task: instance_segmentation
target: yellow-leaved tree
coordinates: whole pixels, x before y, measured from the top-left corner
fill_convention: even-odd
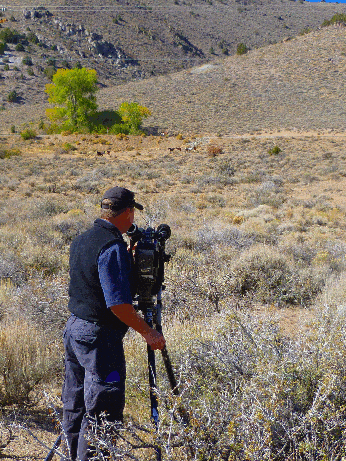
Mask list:
[[[118,112],[122,119],[130,134],[140,134],[140,126],[144,118],[146,118],[151,115],[151,111],[144,106],[142,106],[135,102],[124,102],[119,106]]]
[[[49,96],[49,103],[57,105],[53,108],[46,109],[47,116],[53,121],[63,121],[66,128],[73,130],[88,126],[90,117],[97,111],[96,95],[97,87],[97,74],[95,70],[83,68],[77,68],[73,69],[58,69],[52,80],[51,84],[46,85],[46,92]]]

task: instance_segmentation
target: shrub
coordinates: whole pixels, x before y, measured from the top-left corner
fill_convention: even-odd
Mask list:
[[[77,150],[77,147],[67,142],[63,144],[63,149],[67,151],[73,151]]]
[[[7,99],[10,102],[16,102],[18,97],[17,92],[14,90],[12,91],[8,94]]]
[[[307,269],[298,269],[293,265],[291,260],[284,255],[270,247],[266,246],[255,246],[243,255],[235,262],[233,267],[229,276],[229,283],[230,289],[240,296],[249,296],[261,302],[268,303],[276,303],[280,305],[287,303],[291,304],[306,305],[310,303],[313,299],[322,289],[326,280],[327,274],[322,271]]]
[[[160,446],[170,460],[232,461],[253,460],[291,460],[307,461],[340,460],[345,456],[344,433],[346,427],[344,411],[345,405],[346,349],[344,344],[346,309],[341,306],[337,309],[324,308],[317,321],[306,325],[305,331],[298,327],[294,337],[286,338],[280,330],[278,322],[272,314],[250,310],[227,311],[225,315],[206,319],[199,335],[193,327],[189,335],[188,324],[184,324],[184,338],[174,330],[176,345],[173,360],[179,370],[179,396],[174,395],[168,388],[167,378],[162,366],[158,368],[159,397],[160,424],[159,432],[148,439],[146,435],[153,432],[137,406],[138,412],[135,418],[117,430],[114,426],[95,423],[90,437],[101,453],[107,448],[114,458],[137,458],[133,440],[142,448]],[[145,376],[145,363],[136,361],[132,368],[133,389]],[[121,430],[121,434],[116,445],[112,442],[112,437]]]
[[[222,147],[213,145],[208,145],[207,150],[208,156],[212,157],[216,157],[218,155],[223,154],[223,150]]]
[[[37,135],[36,131],[32,129],[26,129],[20,133],[21,137],[25,140],[27,140],[34,139]]]
[[[258,187],[251,189],[247,197],[248,205],[251,206],[268,205],[277,208],[285,202],[286,198],[282,184],[276,182],[272,180],[262,182]],[[252,177],[252,183],[254,180]]]
[[[25,56],[22,60],[22,62],[24,65],[31,66],[33,65],[32,58],[29,56]]]
[[[6,43],[2,42],[0,42],[0,53],[1,55],[5,53],[4,52],[7,48],[7,47]]]
[[[67,60],[63,60],[61,63],[61,67],[67,69],[71,68],[70,67],[70,65],[68,61]]]
[[[10,29],[11,28],[0,29],[0,40],[6,43],[14,43],[12,44],[18,43],[22,36],[18,31]]]
[[[282,151],[280,147],[276,145],[268,151],[269,155],[277,155]]]
[[[238,55],[242,55],[246,54],[249,50],[247,46],[243,43],[239,43],[237,46],[237,53]]]
[[[310,27],[306,27],[300,31],[299,35],[303,36],[304,35],[308,34],[313,31],[312,30]]]
[[[32,43],[37,44],[39,43],[39,40],[37,36],[34,32],[29,32],[27,35],[27,40]]]
[[[55,74],[57,70],[56,69],[54,66],[49,66],[44,69],[44,73],[48,79],[52,81]]]
[[[14,156],[18,156],[21,154],[19,149],[11,148],[13,149],[10,149],[0,150],[0,159],[9,158]]]
[[[47,65],[49,66],[56,67],[56,59],[52,58],[49,58],[47,61]]]
[[[18,43],[15,48],[16,51],[20,52],[25,51],[25,48],[23,44],[22,43]]]
[[[340,13],[336,13],[330,20],[326,20],[322,23],[322,27],[324,27],[335,24],[341,24],[345,25],[346,23],[346,14]]]
[[[0,291],[3,286],[5,281],[8,281],[12,288],[20,286],[26,279],[26,275],[23,263],[18,255],[14,252],[6,248],[6,244],[3,242],[1,242],[1,249],[2,257],[0,263]],[[0,153],[0,159],[1,157],[1,151]],[[2,309],[4,306],[2,303]],[[0,314],[3,315],[3,313]]]
[[[16,133],[16,129],[15,125],[12,125],[10,130],[12,134],[13,133]]]
[[[58,369],[59,361],[58,349],[53,342],[44,337],[43,329],[39,330],[21,319],[16,321],[4,322],[0,324],[0,405],[22,404],[28,401],[30,393],[43,381],[50,381]]]

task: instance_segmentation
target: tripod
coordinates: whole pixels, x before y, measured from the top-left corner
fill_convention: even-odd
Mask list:
[[[151,349],[149,345],[147,347],[149,380],[151,409],[151,419],[158,433],[159,421],[158,402],[156,378],[156,372],[155,351]],[[153,302],[146,302],[138,301],[138,310],[143,312],[145,320],[151,328],[155,328],[158,332],[162,334],[161,316],[162,302],[161,300],[162,286],[156,296],[157,300],[156,304]],[[174,395],[179,395],[178,385],[176,380],[171,362],[166,346],[161,351],[162,356],[166,371],[172,391]],[[157,461],[161,461],[162,456],[160,447],[156,446],[155,449],[156,457]]]

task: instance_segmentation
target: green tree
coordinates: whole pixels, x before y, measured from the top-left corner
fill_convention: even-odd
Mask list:
[[[56,73],[52,78],[52,83],[46,86],[46,92],[49,96],[49,103],[59,105],[47,110],[47,115],[52,121],[65,120],[71,125],[72,129],[76,129],[84,126],[88,126],[88,120],[90,116],[94,114],[97,109],[96,97],[95,94],[97,90],[97,74],[95,70],[91,69],[82,68],[80,69],[58,69]]]
[[[140,126],[144,118],[146,118],[151,115],[151,111],[147,107],[142,106],[135,102],[123,102],[120,106],[118,110],[123,122],[128,128],[130,134],[136,134],[140,133]]]
[[[11,43],[15,44],[19,42],[22,37],[22,36],[18,31],[10,29],[11,28],[5,28],[1,30],[0,31],[0,40],[1,40],[6,43]]]

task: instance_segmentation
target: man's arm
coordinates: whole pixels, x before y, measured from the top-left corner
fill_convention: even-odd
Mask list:
[[[153,350],[158,349],[163,349],[165,345],[165,340],[163,335],[156,330],[150,327],[140,315],[139,315],[131,304],[121,304],[121,305],[110,306],[111,311],[124,323],[142,335],[148,344]]]

